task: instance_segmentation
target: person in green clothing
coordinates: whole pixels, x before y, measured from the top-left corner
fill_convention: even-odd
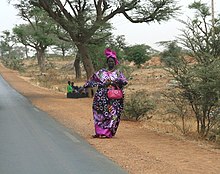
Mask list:
[[[68,80],[67,93],[72,93],[73,91],[71,84],[70,80],[69,82]]]

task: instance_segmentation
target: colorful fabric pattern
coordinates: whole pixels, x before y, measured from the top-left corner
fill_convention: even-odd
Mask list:
[[[121,112],[123,111],[123,103],[124,97],[121,99],[109,99],[107,96],[107,92],[112,86],[108,87],[107,89],[106,84],[109,81],[113,81],[117,83],[119,87],[123,90],[123,86],[127,85],[127,81],[123,73],[117,70],[110,72],[105,69],[101,69],[93,75],[90,79],[84,86],[85,88],[88,87],[93,87],[98,86],[98,89],[95,94],[93,102],[93,115],[94,119],[95,129],[97,135],[103,135],[109,137],[111,137],[115,135],[120,121]],[[123,93],[124,95],[124,90]]]

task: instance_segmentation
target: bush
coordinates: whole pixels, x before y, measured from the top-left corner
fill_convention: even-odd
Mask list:
[[[150,53],[151,47],[147,45],[141,44],[142,45],[138,45],[130,46],[125,48],[125,59],[129,61],[134,61],[135,65],[137,65],[139,69],[140,67],[140,65],[144,63],[148,60],[150,59]]]
[[[138,120],[141,118],[142,118],[151,110],[155,109],[155,103],[151,100],[148,97],[148,96],[145,91],[137,91],[129,96],[129,100],[128,98],[125,102],[125,105],[123,115],[126,118]]]
[[[40,85],[41,86],[48,88],[52,88],[51,87],[58,82],[59,82],[63,79],[60,78],[63,77],[59,74],[58,73],[56,70],[52,69],[51,69],[46,72],[48,73],[44,73],[42,74],[37,76],[36,79],[37,81]]]
[[[15,70],[22,71],[23,69],[23,61],[20,59],[12,58],[8,59],[10,58],[6,58],[2,60],[2,62],[4,65],[5,66],[8,68]]]
[[[131,77],[132,72],[134,71],[133,68],[130,67],[125,65],[120,65],[118,69],[122,72],[123,72],[123,73],[127,79],[130,79]]]
[[[191,127],[190,122],[186,121],[190,119],[191,111],[192,111],[189,103],[184,97],[180,90],[174,90],[173,88],[173,90],[166,93],[163,93],[166,100],[167,105],[166,114],[168,114],[168,116],[167,120],[178,130],[183,134],[185,135],[185,134],[189,133]]]
[[[209,140],[211,140],[220,144],[220,108],[214,108],[216,109],[212,110],[210,114],[212,120],[213,119],[215,122],[213,124],[212,128],[211,128],[209,136]]]

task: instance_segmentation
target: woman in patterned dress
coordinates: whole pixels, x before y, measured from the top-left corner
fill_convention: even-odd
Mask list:
[[[95,130],[95,135],[93,135],[93,138],[100,138],[104,137],[107,138],[111,138],[115,135],[120,122],[120,117],[123,110],[124,91],[123,93],[123,97],[120,99],[109,99],[107,95],[107,91],[111,88],[117,87],[121,89],[123,92],[123,88],[127,83],[127,81],[123,73],[116,69],[116,65],[118,64],[118,59],[117,61],[116,53],[108,48],[105,51],[105,56],[106,54],[108,68],[103,68],[95,73],[93,75],[86,83],[84,86],[85,88],[98,86],[98,88],[95,94],[93,102],[93,114]]]

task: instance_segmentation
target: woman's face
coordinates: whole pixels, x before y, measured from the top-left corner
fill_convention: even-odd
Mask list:
[[[115,65],[115,61],[114,58],[108,58],[107,61],[108,67],[109,69],[113,69]]]

